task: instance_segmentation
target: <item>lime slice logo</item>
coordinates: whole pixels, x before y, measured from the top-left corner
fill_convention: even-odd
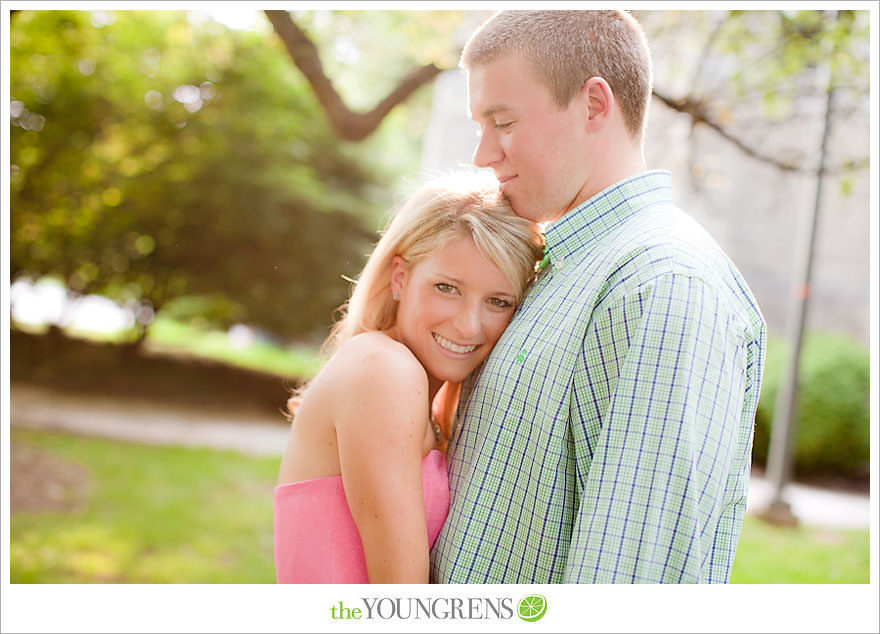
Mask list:
[[[545,614],[547,609],[547,602],[544,596],[538,595],[530,595],[523,598],[518,605],[518,616],[523,620],[527,622],[532,622],[540,620]]]

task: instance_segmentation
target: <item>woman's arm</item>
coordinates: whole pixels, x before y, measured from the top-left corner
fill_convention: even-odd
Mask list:
[[[428,421],[428,382],[423,368],[404,346],[375,334],[361,338],[345,369],[347,390],[334,407],[341,474],[350,510],[359,531],[365,554],[368,575],[371,583],[426,583],[428,579],[428,543],[421,478],[421,463]]]

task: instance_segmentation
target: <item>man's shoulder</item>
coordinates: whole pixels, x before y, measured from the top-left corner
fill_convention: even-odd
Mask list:
[[[632,216],[616,230],[607,235],[599,250],[589,255],[601,257],[609,276],[635,277],[635,281],[650,279],[659,275],[676,274],[687,274],[699,277],[713,274],[720,263],[730,263],[729,259],[718,244],[706,230],[688,214],[672,204],[655,204]]]
[[[684,276],[715,294],[750,321],[760,320],[760,310],[740,271],[718,243],[701,224],[683,210],[672,204],[658,204],[650,207],[635,215],[614,235],[606,242],[605,263],[604,297],[626,294],[653,284],[659,279],[674,276]]]

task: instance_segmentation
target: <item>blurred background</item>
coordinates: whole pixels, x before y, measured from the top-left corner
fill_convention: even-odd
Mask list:
[[[490,13],[479,11],[11,11],[10,22],[9,150],[9,309],[11,424],[11,582],[273,583],[271,496],[287,428],[281,411],[290,390],[320,367],[318,348],[386,218],[427,173],[469,166],[477,129],[466,117],[466,81],[456,64],[463,41]],[[654,56],[655,92],[649,115],[646,156],[650,168],[671,170],[678,204],[708,228],[744,274],[765,313],[770,337],[765,381],[756,423],[753,491],[761,491],[777,400],[795,347],[798,372],[787,481],[797,496],[814,491],[810,509],[794,505],[795,525],[781,528],[748,515],[732,580],[741,583],[867,583],[869,579],[869,75],[868,11],[717,11],[634,11],[645,29]]]

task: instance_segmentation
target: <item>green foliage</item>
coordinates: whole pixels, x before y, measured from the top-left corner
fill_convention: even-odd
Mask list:
[[[763,115],[775,121],[790,116],[792,106],[799,96],[814,89],[823,91],[828,87],[816,85],[815,68],[830,62],[836,87],[844,87],[856,95],[867,96],[869,75],[869,16],[867,11],[825,11],[817,10],[751,11],[733,10],[719,28],[715,42],[716,50],[761,60],[760,64],[744,65],[732,75],[733,87],[739,95],[761,95]]]
[[[870,12],[866,10],[783,10],[637,11],[654,51],[656,93],[697,111],[693,121],[698,124],[704,114],[709,125],[725,135],[748,156],[779,168],[815,174],[817,133],[812,142],[805,137],[806,125],[823,113],[829,89],[834,89],[829,115],[832,125],[827,166],[828,175],[841,175],[841,191],[845,196],[852,183],[846,178],[866,179],[869,151],[866,132],[863,145],[852,142],[860,136],[839,132],[843,130],[868,129],[870,85]],[[712,189],[714,175],[698,156],[699,135],[691,139],[692,183]],[[706,156],[706,163],[714,162],[714,157]]]
[[[357,274],[374,238],[379,219],[391,202],[390,173],[373,144],[351,145],[336,140],[307,84],[290,61],[274,33],[232,31],[212,21],[191,20],[183,11],[120,11],[101,21],[81,11],[20,11],[11,22],[11,176],[10,253],[12,277],[55,275],[76,293],[100,293],[122,302],[146,302],[161,311],[177,298],[200,298],[202,313],[219,325],[245,320],[289,336],[325,333],[334,308],[347,298],[348,285],[340,276]],[[410,147],[396,146],[396,161],[412,156]]]
[[[801,352],[794,457],[794,469],[797,474],[832,474],[863,478],[868,472],[870,454],[869,383],[870,364],[868,350],[845,335],[814,332],[805,336]],[[768,347],[764,381],[757,413],[753,456],[758,465],[766,463],[775,404],[787,352],[787,342],[771,338]]]

